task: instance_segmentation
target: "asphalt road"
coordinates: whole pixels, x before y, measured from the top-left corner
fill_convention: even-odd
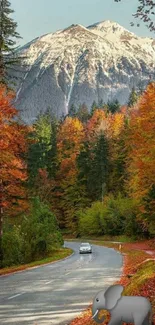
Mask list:
[[[122,258],[121,254],[113,249],[94,245],[92,254],[78,254],[79,243],[73,242],[65,242],[65,246],[72,248],[75,252],[72,256],[64,260],[46,265],[5,276],[0,276],[0,325],[7,325],[59,325],[66,324],[76,316],[91,303],[94,297],[98,291],[105,289],[120,277],[122,269]]]

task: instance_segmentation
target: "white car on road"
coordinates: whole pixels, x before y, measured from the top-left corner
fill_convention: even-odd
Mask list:
[[[79,250],[80,255],[82,253],[92,253],[92,246],[88,243],[81,243]]]

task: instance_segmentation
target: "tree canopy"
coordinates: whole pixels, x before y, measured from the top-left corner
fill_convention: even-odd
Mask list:
[[[138,18],[144,22],[145,23],[147,23],[146,27],[147,26],[149,30],[154,32],[155,30],[154,16],[155,14],[154,10],[155,6],[155,2],[152,0],[138,0],[139,4],[135,13],[133,13],[133,17]],[[114,0],[115,2],[119,2],[123,0]],[[134,24],[135,23],[131,22],[131,26],[134,26]],[[137,24],[138,28],[140,25],[138,22]]]

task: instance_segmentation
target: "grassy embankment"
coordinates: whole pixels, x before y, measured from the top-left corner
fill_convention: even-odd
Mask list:
[[[121,279],[117,283],[122,284],[125,288],[123,294],[126,295],[136,295],[143,296],[147,297],[150,301],[152,306],[153,312],[153,321],[155,325],[155,249],[155,241],[153,240],[151,241],[140,242],[132,243],[122,243],[122,253],[124,258],[123,273]],[[70,325],[97,325],[91,318],[92,315],[91,310],[91,305],[86,311],[85,311],[78,317],[71,322]],[[101,245],[118,249],[118,244],[104,242],[103,240],[98,239],[97,241],[93,240],[93,242],[89,237],[89,241],[94,244]],[[105,324],[107,324],[110,318],[110,314],[107,312],[101,312],[101,315],[105,314],[106,318]],[[152,256],[146,252],[148,250],[152,251]],[[84,241],[81,238],[80,241]]]
[[[25,269],[34,267],[39,266],[50,263],[56,261],[60,260],[71,255],[73,251],[71,250],[73,249],[65,248],[61,248],[59,249],[53,250],[53,252],[51,252],[49,256],[44,258],[44,259],[37,260],[30,263],[21,265],[17,265],[0,269],[0,275],[3,275],[11,273],[18,271],[20,271],[25,270]]]
[[[114,236],[108,236],[106,235],[98,237],[96,236],[87,236],[79,238],[75,237],[71,234],[64,232],[62,232],[64,240],[69,241],[69,240],[80,241],[88,240],[88,241],[92,240],[107,241],[118,241],[127,243],[128,242],[132,242],[134,241],[133,238],[125,236],[126,235]]]

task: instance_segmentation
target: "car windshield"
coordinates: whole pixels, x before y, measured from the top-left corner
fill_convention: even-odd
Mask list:
[[[90,246],[90,244],[88,243],[82,243],[81,246]]]

